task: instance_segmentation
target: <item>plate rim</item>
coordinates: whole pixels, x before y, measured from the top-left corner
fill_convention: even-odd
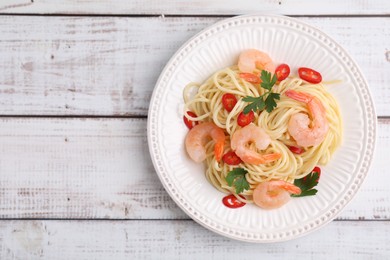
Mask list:
[[[376,144],[377,134],[377,117],[373,100],[368,83],[358,64],[348,52],[339,43],[326,33],[320,29],[302,20],[282,15],[270,14],[247,14],[245,15],[240,15],[221,20],[206,27],[191,37],[181,45],[171,57],[161,72],[153,90],[148,111],[147,132],[148,147],[154,168],[164,188],[175,203],[192,219],[204,227],[216,233],[229,238],[241,241],[259,243],[269,243],[285,241],[297,238],[308,234],[323,227],[337,217],[342,211],[352,200],[358,192],[367,175],[372,164]],[[166,182],[163,175],[161,162],[155,148],[155,137],[153,133],[157,118],[154,108],[160,103],[157,98],[163,91],[165,83],[163,84],[168,72],[173,71],[172,66],[176,67],[175,62],[181,61],[178,59],[186,48],[192,49],[196,45],[214,34],[219,32],[219,30],[211,30],[225,24],[227,28],[241,25],[233,21],[244,19],[251,19],[255,25],[262,19],[279,19],[286,20],[292,23],[306,27],[328,38],[338,49],[352,64],[356,71],[352,74],[357,74],[361,80],[361,84],[353,84],[358,90],[362,89],[366,91],[362,96],[362,99],[370,109],[369,113],[364,112],[367,129],[365,135],[367,138],[367,146],[362,155],[362,161],[367,163],[356,170],[357,176],[350,181],[355,181],[355,188],[350,187],[346,191],[346,195],[339,200],[326,212],[313,219],[303,228],[297,232],[291,232],[281,237],[279,231],[279,236],[254,238],[251,234],[243,232],[238,232],[234,233],[222,230],[219,225],[200,218],[198,214],[194,214],[187,202],[182,201],[171,189],[172,185]],[[321,221],[317,222],[321,217]],[[316,221],[316,225],[312,224]]]

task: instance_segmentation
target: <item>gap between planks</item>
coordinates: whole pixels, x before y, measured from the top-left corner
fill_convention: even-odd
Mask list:
[[[159,219],[160,218],[144,218],[140,219],[118,218],[114,218],[116,219],[110,218],[0,218],[0,222],[3,221],[73,221],[84,222],[93,221],[102,222],[106,221],[115,222],[130,222],[143,221],[147,222],[158,221],[166,222],[173,221],[191,221],[197,223],[191,218],[177,218],[179,219],[171,218],[167,219],[163,218]],[[390,222],[390,219],[350,219],[334,218],[331,222],[362,222],[360,221],[369,222]]]
[[[234,0],[220,0],[214,1],[194,0],[190,1],[182,0],[163,1],[145,0],[135,0],[131,1],[119,0],[92,0],[88,1],[72,0],[55,1],[49,0],[3,0],[0,5],[0,12],[5,13],[30,13],[43,14],[47,13],[54,14],[58,13],[73,14],[130,14],[143,15],[147,14],[200,15],[210,15],[214,14],[223,15],[251,13],[273,13],[295,15],[340,15],[383,14],[387,14],[390,6],[388,0],[376,0],[368,2],[364,0],[346,0],[342,1],[332,0],[314,2],[311,0],[291,1],[281,0],[260,0],[255,3],[251,0],[242,0],[238,2]]]
[[[1,122],[0,135],[0,180],[1,184],[0,195],[0,218],[53,219],[154,219],[184,219],[188,218],[169,197],[157,176],[151,161],[147,145],[146,126],[146,119],[112,119],[108,118],[78,119],[65,118],[53,119],[42,118],[38,119],[14,119],[2,118]],[[353,201],[343,210],[338,219],[343,220],[388,220],[390,216],[388,183],[390,178],[387,172],[387,156],[390,152],[390,119],[380,119],[378,126],[378,134],[377,151],[368,176]]]
[[[158,14],[87,14],[79,13],[81,14],[57,13],[0,13],[0,17],[3,16],[20,16],[43,17],[98,17],[139,18],[231,18],[237,16],[244,15],[246,14],[216,14],[218,13],[212,14],[162,14],[164,13]],[[301,15],[287,14],[278,14],[280,15],[295,18],[346,18],[344,19],[353,18],[385,18],[390,17],[390,14],[348,14],[344,15],[334,14],[325,14],[313,15],[305,14]]]
[[[0,110],[3,115],[63,115],[146,116],[154,86],[165,64],[182,43],[206,27],[220,20],[216,18],[161,18],[65,17],[24,17],[1,16],[0,21],[0,68],[3,72],[0,76]],[[390,79],[390,74],[386,72],[390,61],[390,50],[386,40],[390,35],[389,18],[299,18],[302,20],[320,28],[331,35],[348,50],[360,65],[371,88],[379,116],[390,115],[389,97],[390,89],[386,87]],[[106,73],[113,70],[116,73]]]
[[[178,220],[169,221],[24,221],[0,221],[0,259],[7,259],[102,259],[185,259],[242,259],[243,254],[248,258],[280,259],[293,260],[307,257],[310,252],[311,259],[321,260],[332,259],[385,259],[389,257],[390,229],[390,222],[332,222],[314,232],[290,241],[268,244],[261,244],[247,243],[230,239],[212,232],[193,222]]]

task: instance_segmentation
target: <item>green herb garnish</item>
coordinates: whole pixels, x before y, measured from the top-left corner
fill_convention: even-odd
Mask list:
[[[318,183],[320,175],[320,173],[315,171],[312,171],[312,172],[303,178],[299,179],[297,179],[294,181],[294,185],[299,187],[301,189],[301,193],[298,195],[290,195],[293,197],[299,197],[310,196],[315,195],[318,191],[317,189],[313,189]]]
[[[230,187],[234,186],[236,190],[236,194],[239,194],[245,190],[247,190],[251,187],[246,179],[246,175],[248,172],[248,171],[242,168],[235,168],[227,174],[226,178],[225,178],[227,182]]]
[[[258,97],[247,96],[242,100],[249,103],[243,110],[243,114],[247,114],[251,111],[255,112],[258,110],[263,111],[264,107],[269,114],[277,105],[275,100],[280,100],[280,93],[272,93],[272,88],[277,81],[277,77],[275,73],[271,78],[271,73],[265,70],[262,70],[260,78],[262,82],[261,82],[260,86],[268,91],[262,95]]]

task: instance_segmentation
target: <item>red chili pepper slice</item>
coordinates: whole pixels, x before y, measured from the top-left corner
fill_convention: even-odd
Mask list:
[[[227,93],[222,96],[222,103],[224,108],[229,112],[231,112],[236,104],[237,103],[237,99],[234,95],[230,93]]]
[[[300,147],[293,146],[289,146],[289,150],[294,153],[297,154],[302,154],[304,151],[304,149]]]
[[[276,68],[275,73],[277,77],[278,81],[281,81],[285,79],[289,76],[290,72],[290,67],[286,64],[281,64]]]
[[[310,174],[314,174],[312,173],[316,172],[318,173],[318,177],[317,182],[319,181],[321,174],[321,169],[317,166],[315,166],[311,172]],[[307,177],[306,175],[303,179],[305,182],[307,178]]]
[[[236,154],[235,152],[231,151],[229,152],[227,152],[222,158],[222,159],[226,164],[231,165],[237,165],[241,163],[242,161]]]
[[[254,113],[255,112],[251,111],[247,114],[245,114],[242,112],[240,113],[237,119],[237,122],[239,126],[243,127],[249,124],[254,121],[255,118]]]
[[[302,67],[298,69],[298,73],[300,78],[310,83],[317,84],[321,82],[322,81],[322,77],[320,73],[312,69],[304,67]]]
[[[317,166],[313,168],[315,169],[312,170],[312,172],[319,172],[317,173],[321,174],[321,169]]]
[[[233,194],[229,194],[231,195],[225,196],[222,200],[223,203],[226,207],[231,208],[238,208],[242,207],[247,204],[243,202],[242,202],[236,198]],[[238,195],[242,198],[244,199],[246,198],[241,195]]]
[[[193,121],[184,116],[183,115],[183,119],[186,126],[190,129],[191,129],[196,125],[198,124],[198,121]],[[187,111],[187,114],[192,117],[197,117],[197,116],[194,112],[190,111]]]
[[[318,176],[319,174],[317,182],[319,181],[321,174],[321,169],[317,166],[313,168],[315,169],[312,170],[312,174],[314,172],[318,172]]]

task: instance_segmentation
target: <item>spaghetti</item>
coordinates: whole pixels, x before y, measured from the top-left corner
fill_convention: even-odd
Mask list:
[[[326,165],[334,152],[341,142],[342,125],[339,107],[332,95],[327,92],[323,84],[312,84],[297,77],[289,77],[274,86],[272,91],[280,94],[280,98],[277,102],[277,107],[269,113],[265,111],[255,112],[253,124],[262,128],[271,140],[270,145],[265,150],[259,151],[252,142],[248,148],[263,154],[280,153],[280,158],[274,161],[258,165],[242,162],[238,165],[230,165],[221,160],[217,161],[214,152],[214,141],[210,140],[205,144],[206,154],[206,178],[217,189],[225,193],[234,193],[239,200],[246,202],[252,202],[253,191],[258,184],[273,180],[282,180],[290,183],[307,175],[317,165]],[[264,95],[266,90],[241,78],[240,71],[236,65],[222,69],[216,72],[202,84],[191,83],[185,87],[183,94],[185,105],[185,110],[194,112],[197,117],[192,117],[185,112],[183,116],[194,122],[212,122],[225,132],[224,154],[232,151],[231,144],[231,138],[241,127],[237,122],[237,117],[248,104],[242,99],[248,96],[257,97]],[[319,99],[325,108],[329,128],[322,142],[317,146],[302,147],[302,153],[298,154],[292,152],[290,148],[298,145],[288,130],[289,120],[294,114],[303,113],[310,115],[309,107],[304,103],[290,98],[285,93],[290,90],[307,93]],[[227,174],[237,166],[247,170],[246,179],[249,184],[250,188],[242,192],[244,199],[236,193],[234,187],[229,186],[226,180]],[[238,99],[231,111],[227,111],[222,104],[222,96],[227,93],[231,93]],[[195,95],[191,95],[195,90]]]

